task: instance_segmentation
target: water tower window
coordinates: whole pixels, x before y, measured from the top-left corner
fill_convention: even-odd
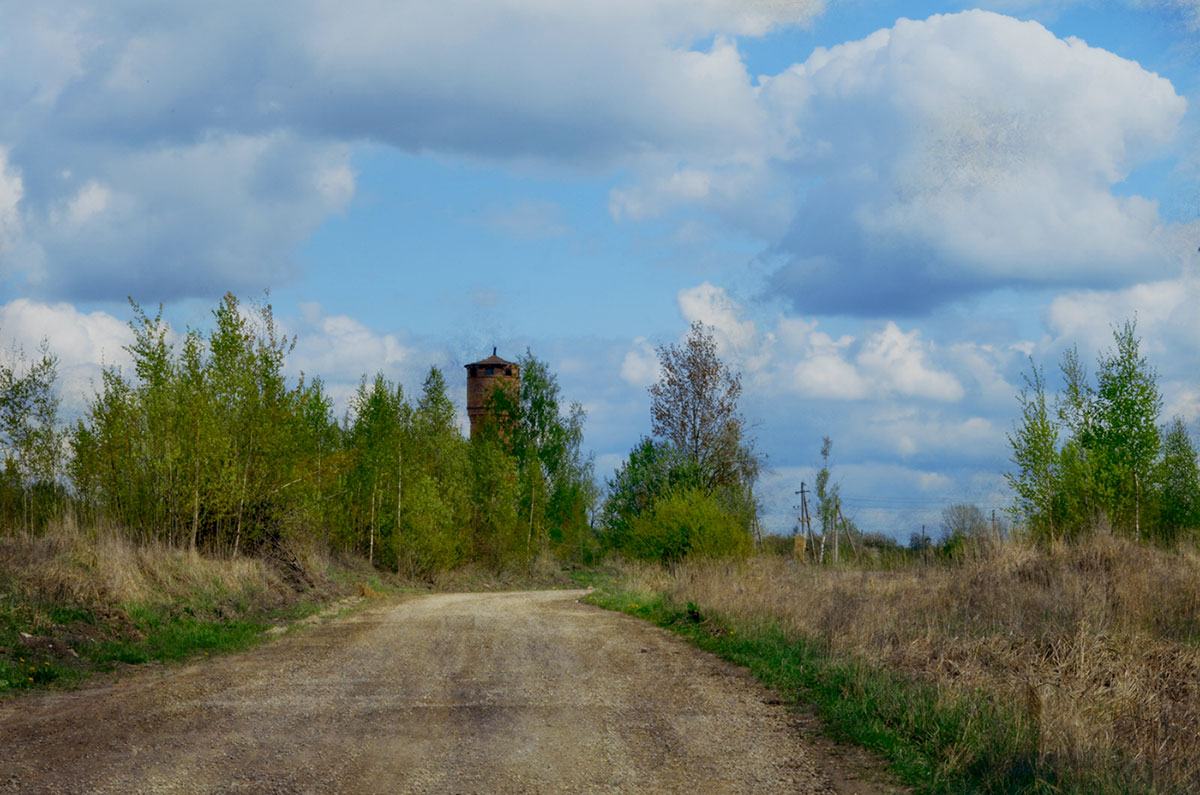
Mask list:
[[[512,369],[512,367],[505,368],[505,375],[508,376],[512,376]]]
[[[495,374],[494,372],[494,368],[492,367],[487,367],[485,370],[485,375],[489,376],[493,376]]]

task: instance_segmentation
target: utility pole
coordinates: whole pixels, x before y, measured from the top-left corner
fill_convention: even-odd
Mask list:
[[[803,529],[803,533],[798,537],[794,547],[799,549],[800,556],[803,560],[807,561],[807,551],[809,544],[812,540],[810,521],[806,497],[806,483],[802,482],[800,490],[794,493],[801,495],[801,499],[799,507],[800,513],[798,518],[800,525]]]

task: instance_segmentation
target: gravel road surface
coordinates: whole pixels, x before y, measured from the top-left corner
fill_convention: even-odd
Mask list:
[[[606,792],[653,793],[867,792],[878,788],[846,774],[845,763],[830,762],[820,740],[742,671],[642,621],[579,603],[583,590],[477,594],[441,594],[382,601],[351,615],[326,620],[244,653],[157,671],[143,671],[78,691],[33,696],[0,703],[0,791],[80,793],[183,792],[509,793]]]

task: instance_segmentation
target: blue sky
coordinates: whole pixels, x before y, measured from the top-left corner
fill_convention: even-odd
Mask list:
[[[343,403],[361,375],[379,370],[414,388],[432,363],[454,374],[495,347],[512,359],[528,347],[558,373],[564,393],[588,408],[587,441],[603,477],[650,427],[646,387],[655,377],[654,346],[678,340],[693,319],[714,325],[724,356],[744,373],[744,410],[771,465],[760,486],[768,529],[786,533],[798,483],[812,478],[822,435],[833,437],[835,476],[859,525],[905,539],[955,501],[1006,507],[1007,440],[1028,355],[1053,370],[1063,349],[1077,343],[1086,360],[1107,346],[1111,325],[1135,314],[1170,415],[1200,419],[1200,258],[1200,6],[1193,0],[956,4],[766,0],[479,0],[278,4],[22,3],[0,2],[0,339],[32,349],[45,336],[60,355],[67,412],[77,411],[102,363],[124,363],[126,296],[164,309],[175,328],[206,325],[209,310],[226,290],[251,299],[269,288],[276,313],[298,340],[292,367],[323,376]]]

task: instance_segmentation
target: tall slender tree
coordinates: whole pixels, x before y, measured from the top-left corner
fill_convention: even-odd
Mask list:
[[[1018,470],[1006,474],[1006,479],[1016,496],[1014,513],[1028,524],[1037,534],[1053,538],[1055,534],[1054,504],[1058,483],[1058,427],[1048,408],[1044,373],[1031,359],[1031,372],[1023,375],[1025,385],[1018,394],[1021,410],[1021,419],[1008,438],[1013,451],[1012,460]]]
[[[712,486],[740,482],[745,422],[737,407],[742,388],[740,374],[730,369],[719,357],[715,338],[711,330],[698,321],[691,325],[687,339],[682,345],[671,344],[659,346],[658,352],[661,375],[658,382],[650,386],[652,431],[655,436],[668,440],[699,463]]]
[[[1115,346],[1100,358],[1095,396],[1096,431],[1095,447],[1103,463],[1102,498],[1110,520],[1127,529],[1136,537],[1143,537],[1142,517],[1145,507],[1145,495],[1155,461],[1158,457],[1161,440],[1158,422],[1162,407],[1162,399],[1157,387],[1157,375],[1140,353],[1140,341],[1136,334],[1136,321],[1129,320],[1119,329],[1114,329]]]
[[[1166,426],[1162,443],[1162,457],[1158,463],[1155,480],[1157,485],[1159,510],[1156,533],[1157,541],[1172,542],[1188,533],[1195,533],[1200,527],[1200,464],[1197,459],[1197,451],[1181,417],[1176,417]]]
[[[37,357],[29,361],[21,350],[14,350],[8,363],[0,362],[0,450],[7,491],[11,490],[20,506],[21,523],[29,530],[44,523],[54,511],[60,492],[58,481],[63,467],[61,437],[57,424],[58,398],[56,387],[58,361],[44,340]]]

